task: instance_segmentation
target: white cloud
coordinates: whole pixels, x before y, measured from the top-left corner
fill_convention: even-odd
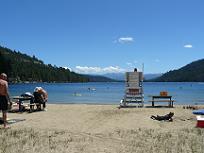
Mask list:
[[[118,66],[113,67],[115,66],[110,66],[108,67],[103,68],[103,71],[106,73],[116,73],[123,72],[126,71]]]
[[[79,73],[87,74],[92,73],[97,73],[101,72],[101,68],[99,67],[94,67],[80,66],[76,66],[75,69],[76,72]]]
[[[194,47],[190,44],[186,44],[185,46],[184,44],[184,48],[190,48]]]
[[[66,67],[62,67],[67,70],[68,68],[71,72],[72,70],[72,69],[68,67],[64,66]]]
[[[122,43],[130,43],[134,41],[134,38],[132,37],[120,37],[117,42]]]
[[[103,67],[96,67],[80,66],[76,66],[74,71],[78,73],[85,74],[99,74],[112,73],[116,73],[125,72],[125,69],[123,69],[118,66],[112,66],[101,68]]]

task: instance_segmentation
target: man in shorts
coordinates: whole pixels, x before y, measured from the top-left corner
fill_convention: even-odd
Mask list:
[[[3,117],[4,127],[4,128],[8,128],[7,123],[7,115],[8,105],[9,95],[8,90],[7,75],[4,73],[3,72],[0,76],[0,110],[2,110]]]

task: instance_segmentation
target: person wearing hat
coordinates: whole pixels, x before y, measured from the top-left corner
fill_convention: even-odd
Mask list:
[[[34,91],[34,96],[35,98],[35,94],[37,96],[39,93],[40,95],[41,98],[39,98],[42,99],[43,109],[44,111],[46,107],[46,103],[48,99],[48,95],[46,91],[47,90],[45,90],[41,87],[36,87]],[[38,93],[37,95],[36,93],[37,93]],[[40,101],[42,100],[40,100],[38,100]]]
[[[7,75],[5,73],[1,73],[0,78],[0,110],[2,110],[2,115],[4,124],[4,128],[8,128],[7,123],[7,113],[8,107],[9,95],[8,88]]]

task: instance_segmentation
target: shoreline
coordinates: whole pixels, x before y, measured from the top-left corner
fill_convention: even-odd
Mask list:
[[[120,106],[120,102],[116,103],[96,103],[98,102],[92,103],[77,103],[73,102],[65,103],[62,102],[50,103],[48,101],[47,105],[93,105],[98,106],[96,105],[101,106],[105,105],[110,106]],[[152,107],[151,102],[148,103],[150,104],[145,103],[144,106],[145,107],[137,107],[137,104],[132,103],[134,104],[132,106],[130,102],[130,107],[137,108],[169,108],[167,104],[169,103],[165,102],[156,102],[156,106]],[[202,106],[201,102],[200,104],[186,104],[182,103],[184,104],[174,104],[174,107],[173,108],[177,107],[190,106],[196,106],[200,107],[203,106],[204,108],[204,102]],[[30,104],[27,102],[25,102],[25,104]]]

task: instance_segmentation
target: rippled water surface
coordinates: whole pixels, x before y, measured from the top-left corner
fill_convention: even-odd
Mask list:
[[[111,83],[43,83],[37,84],[15,84],[9,85],[9,91],[12,97],[13,96],[19,95],[26,92],[32,92],[36,86],[40,86],[47,90],[49,97],[49,103],[87,103],[110,104],[118,104],[124,95],[125,85],[123,82],[113,82]],[[158,95],[160,91],[168,91],[169,95],[172,95],[174,100],[176,100],[176,104],[194,104],[200,102],[204,102],[204,83],[181,83],[173,82],[167,83],[159,82],[161,83],[149,82],[144,82],[143,85],[144,89],[145,103],[149,103],[146,101],[150,100],[150,95]]]

